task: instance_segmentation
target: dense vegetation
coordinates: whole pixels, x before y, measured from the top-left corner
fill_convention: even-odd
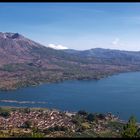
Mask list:
[[[136,123],[136,119],[135,116],[131,116],[128,122],[124,127],[124,130],[122,132],[122,137],[127,138],[135,138],[139,137],[140,139],[140,130],[137,125]]]

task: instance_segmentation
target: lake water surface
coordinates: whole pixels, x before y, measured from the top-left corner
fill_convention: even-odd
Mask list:
[[[140,72],[131,72],[129,73],[123,73],[99,80],[76,81],[65,81],[61,83],[44,84],[36,87],[30,87],[19,89],[15,91],[10,91],[6,92],[4,91],[0,91],[0,106],[4,106],[33,107],[39,107],[56,108],[62,110],[68,111],[72,111],[85,110],[91,112],[101,112],[99,113],[111,112],[117,115],[117,114],[123,119],[127,119],[133,114],[135,115],[138,121],[140,121]]]

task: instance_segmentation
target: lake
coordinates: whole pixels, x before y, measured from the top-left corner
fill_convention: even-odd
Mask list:
[[[72,111],[85,110],[91,112],[101,112],[99,113],[111,112],[119,115],[121,119],[129,119],[130,115],[134,114],[140,123],[140,72],[130,72],[128,73],[123,73],[99,80],[95,80],[75,81],[77,80],[70,81],[66,81],[59,83],[43,84],[35,87],[31,87],[23,88],[13,91],[0,91],[0,106],[4,106],[31,107],[41,107],[54,108],[59,109],[65,111]]]

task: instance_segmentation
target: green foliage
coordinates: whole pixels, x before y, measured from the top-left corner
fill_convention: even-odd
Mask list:
[[[32,121],[27,120],[29,121],[25,121],[23,125],[20,127],[25,128],[30,128],[32,123],[30,122]]]
[[[78,114],[77,113],[74,117],[73,115],[72,121],[75,125],[80,126],[82,122],[83,123],[85,121],[84,117]]]
[[[128,138],[132,138],[136,137],[137,129],[138,131],[138,126],[136,124],[136,118],[133,116],[131,116],[128,122],[124,127],[124,129],[122,133],[122,137]]]
[[[31,138],[44,138],[46,136],[42,133],[34,132],[31,134]]]
[[[6,118],[10,116],[10,111],[8,109],[0,108],[0,116],[1,116]]]
[[[140,138],[140,128],[139,128],[136,133],[136,137],[139,138]]]
[[[112,130],[119,130],[117,131],[122,132],[123,130],[124,124],[121,123],[117,121],[112,121],[114,122],[110,121],[109,121],[107,125],[107,127],[108,127]]]
[[[30,113],[30,108],[24,108],[23,111],[25,113]]]
[[[103,114],[97,114],[96,116],[97,118],[102,120],[105,119],[105,115]]]
[[[68,128],[64,126],[60,126],[56,125],[56,126],[48,128],[49,133],[50,132],[61,131],[68,131]]]
[[[82,115],[85,116],[89,114],[84,110],[79,110],[78,113],[80,115]]]
[[[87,117],[87,120],[90,121],[94,121],[95,119],[95,118],[94,114],[90,113]]]

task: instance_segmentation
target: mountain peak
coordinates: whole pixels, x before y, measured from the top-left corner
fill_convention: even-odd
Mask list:
[[[7,39],[5,38],[14,39],[19,39],[24,37],[18,33],[4,32],[6,33],[0,32],[0,38],[2,38]]]

